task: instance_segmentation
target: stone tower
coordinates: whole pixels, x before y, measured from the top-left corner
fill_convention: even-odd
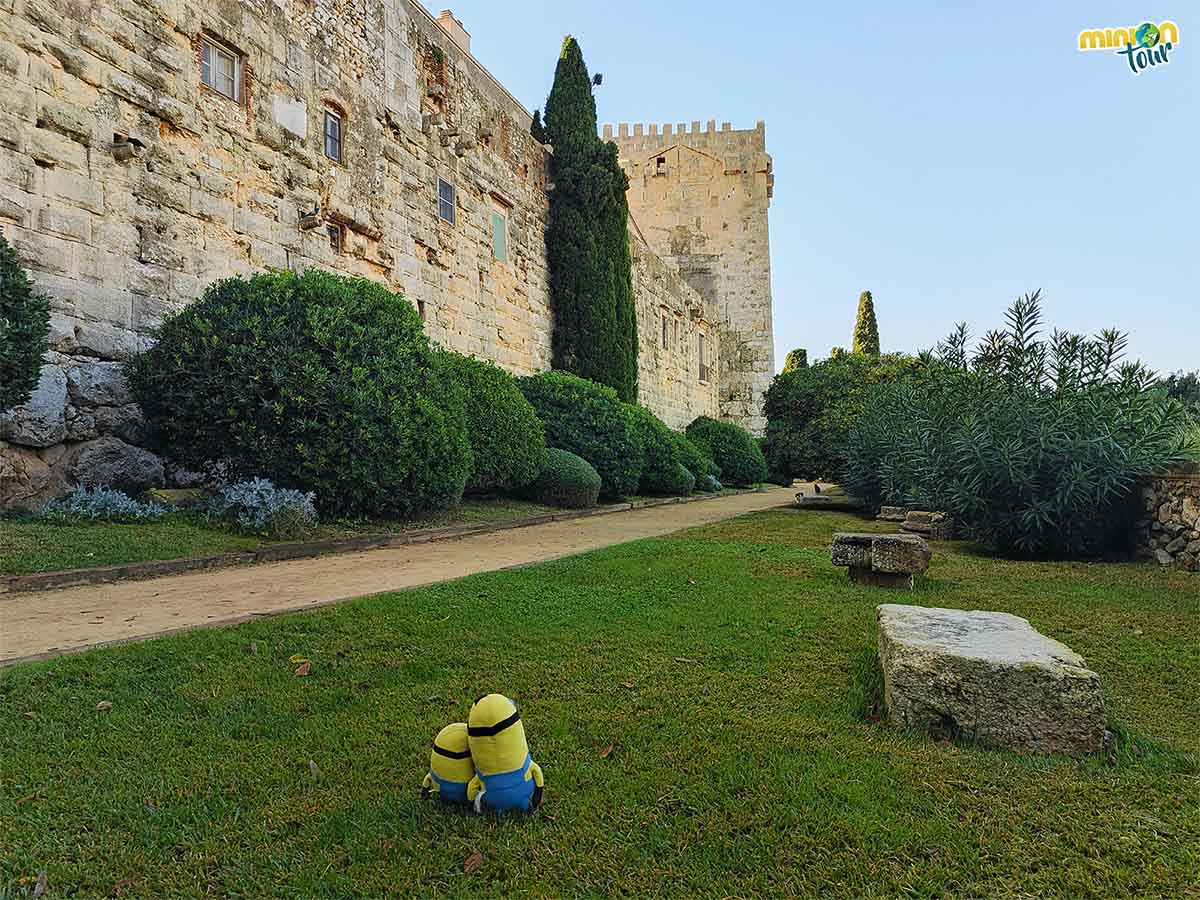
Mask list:
[[[721,417],[739,422],[756,434],[762,434],[766,424],[762,412],[763,396],[774,375],[768,212],[774,181],[771,158],[765,150],[765,125],[760,121],[753,130],[734,130],[725,122],[718,131],[714,120],[703,129],[697,120],[687,125],[634,125],[604,126],[604,139],[615,141],[630,183],[628,201],[631,217],[655,253],[679,271],[686,281],[717,310],[720,345],[719,402]]]

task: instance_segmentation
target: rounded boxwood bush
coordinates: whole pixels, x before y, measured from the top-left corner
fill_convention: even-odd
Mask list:
[[[626,409],[637,429],[643,452],[643,466],[638,489],[641,494],[677,495],[691,492],[691,483],[684,489],[678,470],[681,464],[679,448],[673,432],[649,410],[639,405],[626,404]],[[689,480],[694,484],[694,478]]]
[[[681,432],[672,432],[672,437],[675,442],[678,454],[681,462],[693,476],[698,488],[705,478],[719,478],[720,470],[706,450]]]
[[[768,475],[767,466],[760,447],[747,430],[733,423],[717,421],[701,415],[687,427],[687,436],[710,454],[721,472],[723,482],[745,486],[765,481]]]
[[[15,252],[0,233],[0,413],[27,402],[38,383],[49,330],[49,300],[34,288],[21,266]]]
[[[538,475],[546,445],[544,427],[512,376],[492,363],[444,350],[439,356],[462,391],[473,464],[466,490],[471,493],[513,492],[525,487]]]
[[[596,505],[601,486],[601,477],[587,461],[573,453],[555,448],[547,448],[544,452],[541,470],[531,486],[531,494],[540,503],[568,508],[584,508]]]
[[[229,482],[262,476],[282,487],[314,492],[322,514],[403,516],[446,507],[460,500],[472,462],[460,391],[435,359],[416,310],[406,300],[374,282],[309,269],[305,273],[276,272],[216,282],[192,305],[163,322],[155,347],[129,361],[127,372],[131,389],[144,410],[153,446],[190,470],[220,467]]]
[[[545,426],[547,445],[577,454],[589,462],[602,478],[601,495],[612,498],[633,495],[638,487],[642,466],[642,447],[633,420],[613,389],[561,371],[550,371],[519,379],[521,389]]]

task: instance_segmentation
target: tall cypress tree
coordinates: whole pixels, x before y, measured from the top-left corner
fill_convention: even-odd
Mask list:
[[[616,145],[606,145],[599,139],[592,83],[578,43],[569,35],[564,41],[543,121],[546,137],[553,147],[553,180],[547,241],[551,299],[554,313],[553,358],[555,367],[614,387],[624,401],[636,402],[637,356],[636,327],[628,236],[627,179],[617,163]]]
[[[877,321],[874,309],[871,291],[864,291],[860,296],[853,338],[852,352],[872,356],[880,356],[880,340]]]

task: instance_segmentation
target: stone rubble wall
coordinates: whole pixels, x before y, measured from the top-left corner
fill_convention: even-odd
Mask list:
[[[1137,525],[1137,545],[1140,555],[1156,559],[1162,566],[1170,566],[1191,572],[1200,571],[1200,463],[1181,467],[1169,474],[1148,480],[1141,489],[1144,515]]]
[[[0,0],[0,228],[52,305],[51,346],[31,403],[0,418],[0,506],[33,506],[77,483],[121,475],[128,488],[189,481],[137,446],[145,425],[121,378],[120,362],[146,345],[165,314],[184,308],[216,279],[266,270],[319,268],[381,280],[419,306],[431,338],[445,347],[491,360],[517,375],[549,369],[551,326],[544,235],[548,207],[549,153],[529,135],[530,115],[474,58],[456,45],[422,6],[410,0],[226,0],[200,5],[177,0]],[[687,381],[642,338],[642,402],[675,425],[718,409],[710,387]],[[663,304],[689,318],[699,301],[674,274],[637,247],[639,324],[654,318]],[[201,84],[200,57],[206,36],[231,47],[244,60],[241,98],[237,103]],[[342,162],[324,156],[322,140],[325,109],[337,110],[345,122]],[[507,261],[492,257],[492,211],[507,215]],[[455,223],[438,216],[438,178],[456,187]],[[341,250],[332,247],[327,225],[340,229]]]

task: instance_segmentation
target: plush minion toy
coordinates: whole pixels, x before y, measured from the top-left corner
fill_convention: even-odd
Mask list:
[[[422,787],[422,797],[435,795],[445,804],[467,804],[467,785],[472,779],[474,772],[468,741],[468,728],[466,722],[449,724],[440,731],[434,741],[430,757],[430,769],[425,777]]]
[[[475,774],[467,787],[467,797],[477,813],[487,809],[502,813],[511,810],[530,812],[540,806],[544,782],[541,768],[531,759],[523,726],[515,704],[505,696],[493,693],[480,698],[471,707],[468,722],[468,738]]]

